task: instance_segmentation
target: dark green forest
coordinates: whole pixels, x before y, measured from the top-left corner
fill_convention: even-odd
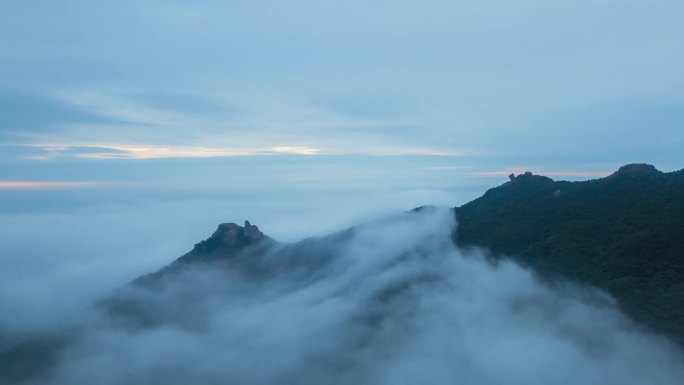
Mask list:
[[[460,247],[487,247],[493,258],[510,257],[540,273],[541,277],[564,276],[576,281],[594,285],[613,295],[627,314],[657,332],[666,335],[684,346],[684,170],[664,174],[650,165],[635,164],[624,166],[610,176],[596,180],[579,182],[555,181],[549,178],[528,173],[510,177],[511,181],[488,191],[481,197],[454,210],[459,224],[454,237]]]

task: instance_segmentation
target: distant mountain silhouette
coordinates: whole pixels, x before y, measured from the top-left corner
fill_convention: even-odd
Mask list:
[[[616,298],[625,312],[640,322],[684,345],[684,170],[668,173],[659,172],[654,166],[645,164],[629,164],[605,178],[580,182],[557,181],[528,173],[510,177],[510,181],[488,191],[483,196],[455,209],[458,226],[454,239],[460,247],[480,246],[488,248],[494,258],[508,256],[546,276],[560,275],[604,289]]]

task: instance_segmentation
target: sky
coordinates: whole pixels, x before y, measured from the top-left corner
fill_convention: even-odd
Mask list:
[[[128,159],[217,158],[269,156],[274,164],[290,163],[283,155],[340,156],[448,157],[450,162],[474,172],[525,167],[548,171],[609,172],[617,165],[633,161],[652,162],[665,169],[682,167],[676,150],[682,145],[681,127],[684,90],[684,50],[681,46],[683,5],[678,1],[503,1],[386,1],[146,1],[101,2],[69,0],[50,4],[34,1],[2,2],[0,30],[0,139],[4,174],[27,166],[23,161],[79,160],[65,168],[83,167],[97,159]],[[102,179],[118,179],[103,172]]]
[[[667,172],[682,168],[684,140],[684,47],[684,4],[680,1],[581,0],[390,1],[297,0],[293,1],[102,1],[68,0],[53,2],[0,0],[0,247],[5,266],[56,266],[45,261],[70,255],[121,272],[113,286],[181,254],[221,223],[250,219],[275,239],[289,241],[326,233],[378,215],[426,204],[457,206],[504,182],[510,172],[534,171],[558,179],[581,180],[605,176],[627,162],[648,162]],[[89,271],[74,264],[74,276],[87,280]],[[125,256],[126,263],[110,265],[112,255]]]

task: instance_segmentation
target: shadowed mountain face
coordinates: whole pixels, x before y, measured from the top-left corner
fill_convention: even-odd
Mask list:
[[[458,227],[454,237],[461,247],[475,246],[486,247],[495,256],[509,256],[547,276],[561,275],[602,288],[614,296],[629,315],[655,330],[671,337],[680,344],[684,344],[684,170],[665,174],[647,164],[630,164],[622,167],[612,175],[601,179],[582,182],[553,181],[549,178],[528,173],[510,177],[510,181],[485,193],[482,197],[455,209]]]

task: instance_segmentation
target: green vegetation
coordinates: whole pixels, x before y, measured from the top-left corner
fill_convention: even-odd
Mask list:
[[[609,177],[583,182],[556,181],[527,173],[514,178],[502,186],[487,191],[482,197],[455,209],[459,225],[454,238],[461,247],[480,246],[490,249],[494,257],[509,256],[545,275],[560,275],[604,289],[616,298],[625,312],[638,321],[684,345],[684,170],[670,173],[663,173],[648,165],[628,165]]]

